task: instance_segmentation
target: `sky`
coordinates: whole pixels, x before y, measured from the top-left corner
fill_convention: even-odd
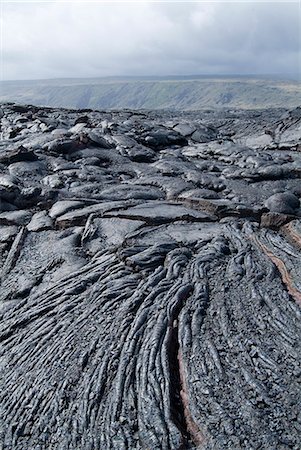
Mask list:
[[[183,2],[167,1],[138,1],[134,2],[122,1],[49,1],[1,0],[1,79],[6,80],[76,77],[128,76],[155,76],[205,74],[266,74],[301,75],[301,9],[299,1],[212,1]]]

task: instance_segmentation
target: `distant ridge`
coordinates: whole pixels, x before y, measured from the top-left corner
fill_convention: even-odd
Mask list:
[[[301,104],[301,84],[296,80],[283,79],[279,76],[228,75],[219,76],[199,75],[192,76],[146,77],[124,77],[57,79],[43,80],[8,81],[1,82],[0,102],[15,102],[45,106],[79,108],[110,109],[121,109],[125,108],[138,109],[164,109],[195,110],[207,108],[231,108],[260,109],[270,107],[284,107],[291,108]]]

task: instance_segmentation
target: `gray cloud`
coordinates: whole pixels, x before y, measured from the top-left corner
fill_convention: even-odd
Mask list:
[[[238,3],[218,2],[148,2],[130,3],[125,1],[116,3],[62,2],[24,3],[3,3],[2,70],[4,79],[30,79],[60,77],[85,77],[119,75],[155,75],[211,73],[221,74],[242,73],[300,73],[300,7],[298,2],[252,2],[242,1]]]

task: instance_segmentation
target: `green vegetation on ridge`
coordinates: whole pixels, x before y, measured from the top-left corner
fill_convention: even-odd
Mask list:
[[[5,81],[1,83],[0,102],[14,102],[57,107],[107,109],[129,108],[134,109],[165,109],[196,110],[204,108],[249,108],[253,109],[271,107],[294,107],[301,104],[301,94],[300,83],[293,81],[287,81],[239,77],[233,78],[227,78],[173,79],[115,79],[72,79],[25,81]]]

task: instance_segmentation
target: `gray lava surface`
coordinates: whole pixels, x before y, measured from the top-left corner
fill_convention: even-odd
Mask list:
[[[4,103],[1,108],[0,173],[0,446],[1,450],[166,450],[194,449],[211,450],[299,450],[301,446],[301,367],[300,363],[301,331],[301,107],[292,110],[172,112],[164,111],[102,111],[55,109]]]

